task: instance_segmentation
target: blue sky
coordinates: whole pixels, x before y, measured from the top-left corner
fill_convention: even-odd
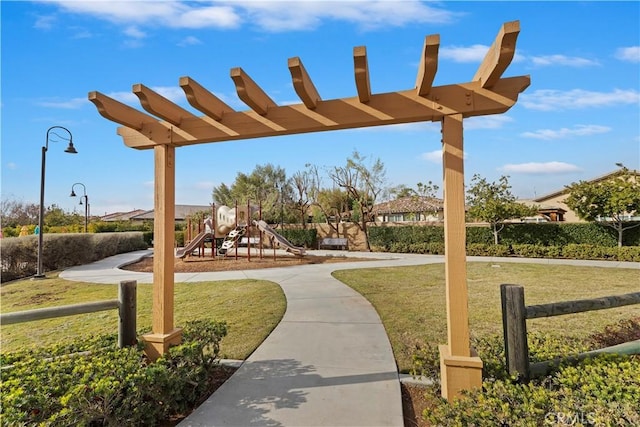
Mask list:
[[[561,189],[565,184],[614,171],[617,161],[638,170],[640,162],[640,11],[639,2],[532,2],[306,1],[261,1],[39,1],[2,1],[1,138],[2,198],[38,203],[40,187],[40,155],[50,126],[63,126],[71,130],[78,155],[64,154],[65,143],[50,138],[47,156],[45,204],[84,212],[69,195],[73,182],[85,183],[93,215],[153,207],[153,151],[128,149],[116,133],[118,125],[103,118],[87,99],[87,93],[96,90],[143,110],[130,87],[140,82],[193,112],[177,82],[181,76],[190,76],[237,110],[249,109],[237,98],[229,69],[241,66],[278,104],[299,103],[291,82],[286,59],[299,55],[324,100],[356,96],[353,67],[353,47],[364,45],[367,49],[372,93],[412,89],[415,85],[418,63],[425,35],[441,34],[436,86],[470,81],[504,21],[521,20],[516,57],[503,76],[531,75],[531,85],[508,113],[465,120],[465,172],[467,183],[476,172],[491,181],[508,174],[514,194],[527,199]],[[176,202],[180,204],[209,204],[213,186],[233,182],[238,172],[250,173],[256,165],[270,163],[285,168],[289,177],[310,162],[321,167],[340,166],[355,149],[370,159],[380,158],[386,166],[388,184],[415,187],[417,182],[442,183],[440,124],[421,124],[309,134],[182,147],[176,150]]]

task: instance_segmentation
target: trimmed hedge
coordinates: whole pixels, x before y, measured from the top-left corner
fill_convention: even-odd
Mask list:
[[[296,246],[302,246],[308,248],[315,248],[317,245],[317,231],[314,227],[313,229],[284,229],[276,231],[292,244]]]
[[[111,233],[43,234],[43,270],[48,271],[53,271],[77,265],[86,264],[121,253],[144,249],[149,247],[145,241],[142,232],[125,232],[123,233]],[[38,236],[31,235],[23,237],[4,238],[0,240],[0,250],[2,254],[2,270],[1,281],[4,282],[34,275],[37,271]]]
[[[586,244],[613,247],[617,247],[617,232],[612,228],[603,224],[593,223],[547,223],[535,224],[523,223],[521,224],[506,224],[500,235],[501,244],[508,245],[520,245],[524,244],[544,246],[565,246],[569,244]],[[408,225],[394,227],[370,226],[368,235],[371,246],[384,251],[390,251],[393,244],[438,243],[444,243],[444,226],[436,225],[418,226]],[[483,226],[468,226],[466,230],[467,244],[493,244],[493,236],[491,228]],[[623,242],[625,246],[640,246],[640,226],[624,231]]]

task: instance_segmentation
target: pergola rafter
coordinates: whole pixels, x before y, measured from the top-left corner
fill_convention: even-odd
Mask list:
[[[154,279],[153,332],[144,336],[149,356],[156,357],[167,351],[168,346],[181,340],[181,330],[173,326],[173,264],[175,184],[175,148],[181,146],[255,138],[428,121],[440,121],[442,125],[445,234],[445,256],[448,344],[441,347],[442,394],[450,399],[462,390],[481,385],[482,361],[472,354],[469,342],[466,273],[464,198],[463,118],[503,113],[510,109],[530,83],[530,76],[502,77],[515,55],[515,45],[520,29],[519,21],[504,23],[471,82],[433,86],[438,67],[439,35],[430,35],[425,38],[414,88],[386,93],[372,93],[366,47],[355,47],[353,53],[356,96],[323,100],[299,57],[288,58],[288,66],[295,91],[302,103],[291,105],[279,105],[241,68],[232,68],[230,74],[239,97],[250,109],[246,111],[236,111],[190,77],[180,77],[179,82],[190,105],[204,115],[194,114],[141,84],[134,85],[133,90],[147,114],[98,92],[89,92],[89,98],[105,118],[122,125],[117,131],[127,146],[137,149],[154,149],[155,166]]]

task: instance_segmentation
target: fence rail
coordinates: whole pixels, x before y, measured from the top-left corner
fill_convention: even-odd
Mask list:
[[[118,337],[118,342],[120,347],[132,345],[136,344],[137,281],[122,281],[119,285],[119,292],[117,300],[109,300],[30,310],[0,314],[0,324],[4,325],[21,323],[39,320],[77,315],[114,309],[118,309],[119,314]]]
[[[531,377],[546,372],[550,366],[557,364],[558,360],[537,363],[534,367],[530,364],[527,337],[526,319],[531,319],[577,313],[619,307],[636,304],[640,304],[640,292],[598,298],[559,302],[539,305],[525,306],[524,293],[524,287],[519,285],[503,284],[500,287],[501,294],[502,314],[505,348],[505,356],[507,369],[510,374],[518,374],[524,381],[528,381]]]

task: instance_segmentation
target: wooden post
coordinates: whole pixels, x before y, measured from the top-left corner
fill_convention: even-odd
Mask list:
[[[506,364],[508,372],[512,375],[517,373],[522,381],[528,381],[530,377],[530,367],[526,323],[526,311],[524,299],[524,289],[522,286],[503,284],[500,287],[501,296],[502,314]]]
[[[250,206],[250,202],[248,198],[247,200],[247,216],[246,221],[247,227],[246,225],[247,247],[247,259],[250,263],[251,259],[251,243],[250,239],[251,235],[251,221]]]
[[[181,340],[182,329],[174,327],[174,257],[173,248],[175,236],[175,147],[167,144],[154,146],[155,183],[154,188],[154,207],[155,211],[154,226],[154,266],[152,328],[152,333],[144,335],[142,339],[146,342],[145,351],[149,359],[154,360],[167,352],[170,345],[179,344]]]
[[[118,333],[119,347],[131,346],[136,344],[136,329],[137,283],[134,279],[130,281],[121,281],[119,285],[119,294],[118,298],[119,304],[119,331]]]
[[[482,361],[471,354],[469,332],[467,283],[466,282],[466,236],[463,149],[463,114],[444,115],[442,122],[444,201],[446,305],[448,338],[448,345],[440,345],[441,385],[442,396],[449,400],[458,395],[461,390],[482,386]]]

